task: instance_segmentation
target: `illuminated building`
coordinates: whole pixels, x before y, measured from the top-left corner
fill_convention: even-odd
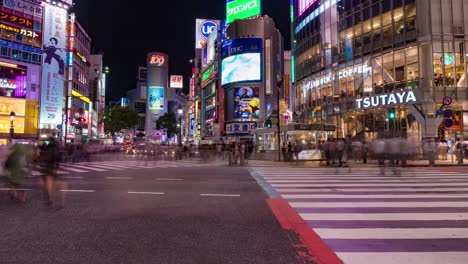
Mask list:
[[[320,133],[315,140],[322,140],[328,137],[348,137],[369,141],[379,138],[390,136],[409,138],[417,142],[435,139],[452,139],[467,137],[468,117],[467,46],[468,42],[468,2],[457,0],[431,1],[423,0],[389,0],[385,1],[343,0],[291,0],[292,51],[294,91],[294,108],[304,122],[336,125],[337,129],[334,133]],[[449,127],[443,125],[442,103],[444,96],[450,96],[454,102],[449,106],[453,111],[457,123]]]
[[[93,120],[95,124],[94,132],[97,132],[97,124],[93,117],[97,119],[97,108],[96,101],[101,101],[97,97],[97,89],[94,95],[92,89],[95,78],[91,78],[92,71],[91,58],[91,38],[77,20],[74,14],[70,14],[68,23],[69,35],[68,53],[67,62],[69,72],[67,84],[69,93],[67,97],[68,99],[67,107],[68,113],[67,136],[67,141],[79,143],[82,142],[88,142],[93,133]],[[101,70],[102,66],[98,65],[97,70]]]
[[[274,149],[277,144],[277,129],[276,124],[270,129],[265,129],[258,135],[256,130],[263,127],[268,117],[277,116],[278,102],[278,96],[283,97],[283,92],[278,93],[278,84],[284,78],[283,53],[283,37],[275,25],[273,19],[266,15],[262,16],[257,16],[234,21],[227,26],[225,38],[221,44],[221,82],[224,92],[224,134],[226,138],[233,137],[254,140],[254,134],[257,134],[257,144],[266,146],[265,149]],[[277,124],[277,119],[273,119]],[[261,137],[262,142],[258,141]]]
[[[20,141],[37,139],[38,135],[38,129],[39,107],[41,84],[41,68],[43,36],[44,36],[43,27],[44,7],[38,3],[21,1],[25,6],[30,7],[26,10],[18,10],[17,6],[7,6],[3,0],[0,4],[2,11],[0,18],[0,144],[6,144],[10,136],[10,113],[14,112],[17,116],[14,120],[14,142]]]

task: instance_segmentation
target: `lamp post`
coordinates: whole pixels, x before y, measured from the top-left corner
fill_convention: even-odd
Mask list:
[[[10,143],[13,143],[14,133],[14,120],[16,116],[16,114],[13,110],[10,114]]]
[[[178,145],[181,146],[182,144],[182,121],[181,123],[182,119],[183,109],[179,108],[178,111],[178,118],[179,134]]]

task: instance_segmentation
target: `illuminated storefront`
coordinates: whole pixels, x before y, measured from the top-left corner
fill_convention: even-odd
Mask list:
[[[15,141],[22,140],[30,140],[37,139],[38,135],[38,106],[37,101],[23,99],[0,97],[0,145],[7,144],[10,134],[11,121],[10,117],[10,113],[15,112],[15,118],[13,122],[14,128],[14,133],[13,138]]]
[[[403,136],[419,141],[423,138],[446,138],[467,137],[468,120],[463,120],[464,113],[468,111],[467,52],[468,39],[463,28],[468,29],[468,19],[463,17],[463,10],[468,10],[468,4],[464,1],[444,1],[444,7],[454,7],[449,9],[441,7],[438,1],[433,2],[409,0],[369,1],[364,2],[347,0],[319,0],[313,1],[293,0],[291,17],[293,32],[292,36],[293,76],[295,99],[294,109],[305,123],[317,123],[337,125],[336,137],[350,137],[370,140],[388,136]],[[443,120],[437,113],[445,96],[450,96],[455,101],[450,107],[460,118],[461,125],[445,129],[436,129]],[[453,18],[442,23],[441,17]]]

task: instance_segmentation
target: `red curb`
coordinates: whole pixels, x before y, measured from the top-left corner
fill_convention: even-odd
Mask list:
[[[301,241],[294,240],[289,234],[289,238],[293,243],[300,257],[305,261],[311,261],[318,264],[345,264],[338,257],[313,230],[312,228],[308,226],[298,214],[289,204],[286,200],[280,198],[276,199],[268,199],[267,202],[283,229],[297,234]]]

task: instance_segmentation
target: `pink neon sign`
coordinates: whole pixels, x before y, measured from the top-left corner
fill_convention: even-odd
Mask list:
[[[306,11],[310,6],[316,2],[318,1],[316,0],[298,0],[299,11],[299,15],[300,15]]]

